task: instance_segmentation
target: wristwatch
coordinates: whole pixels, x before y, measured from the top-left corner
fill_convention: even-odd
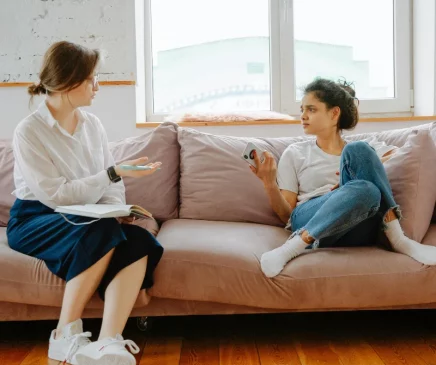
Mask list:
[[[107,171],[108,176],[111,182],[115,183],[120,181],[121,179],[121,177],[116,173],[115,168],[116,167],[112,166],[108,168]]]

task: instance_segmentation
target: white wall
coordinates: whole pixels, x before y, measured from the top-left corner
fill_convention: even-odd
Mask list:
[[[67,40],[77,42],[91,48],[103,48],[109,54],[101,71],[102,80],[135,80],[135,5],[134,0],[31,0],[0,0],[0,82],[10,81],[21,82],[36,81],[43,54],[50,44],[62,40]]]
[[[135,80],[139,77],[139,83],[142,84],[137,68],[142,64],[136,61],[137,52],[141,50],[141,43],[136,49],[135,40],[135,23],[140,17],[135,18],[135,5],[141,4],[141,0],[53,0],[49,1],[39,0],[0,0],[0,82],[21,82],[36,81],[43,53],[51,43],[63,39],[80,43],[90,47],[104,48],[108,55],[102,70],[102,80]],[[144,129],[136,127],[136,121],[142,122],[143,111],[139,106],[138,88],[134,86],[103,86],[90,110],[100,117],[107,130],[109,139],[113,140],[143,133]],[[0,99],[1,121],[0,138],[10,138],[17,123],[29,113],[29,98],[24,87],[0,87]],[[301,134],[301,128],[297,125],[203,127],[197,128],[212,133],[245,136],[277,136]],[[361,123],[354,132],[373,131],[404,127],[418,123]],[[42,99],[35,99],[35,107]]]
[[[109,139],[113,140],[141,133],[136,127],[135,94],[135,86],[103,86],[99,91],[92,107],[86,109],[99,117],[107,129]],[[29,96],[25,87],[0,87],[0,108],[1,112],[0,119],[1,126],[0,131],[0,139],[5,138],[10,138],[13,134],[14,129],[18,122],[24,118],[34,110],[43,99],[43,97],[35,97],[31,106],[29,108]]]

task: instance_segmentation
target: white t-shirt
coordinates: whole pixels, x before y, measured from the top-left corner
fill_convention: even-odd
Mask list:
[[[339,176],[335,173],[339,171],[341,156],[332,155],[325,152],[316,144],[316,139],[310,139],[310,140],[293,144],[286,149],[280,159],[278,166],[278,172],[277,181],[280,189],[297,193],[297,205],[301,204],[310,199],[316,197],[321,196],[331,191],[331,188],[339,182]],[[395,146],[389,146],[372,138],[371,140],[363,140],[373,147],[379,158],[388,152],[396,148]]]
[[[47,206],[54,209],[59,205],[68,205],[92,203],[117,204],[125,204],[125,188],[122,181],[114,184],[110,182],[106,169],[114,164],[114,160],[109,150],[106,133],[99,119],[92,114],[79,110],[79,122],[73,135],[64,130],[53,117],[44,101],[37,110],[18,124],[15,130],[13,140],[13,147],[15,159],[14,173],[15,189],[13,195],[22,200],[38,200]]]

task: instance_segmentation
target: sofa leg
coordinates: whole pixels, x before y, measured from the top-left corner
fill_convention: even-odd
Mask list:
[[[144,316],[142,317],[137,317],[137,327],[140,331],[145,332],[146,332],[150,331],[152,324],[152,320],[150,317]]]

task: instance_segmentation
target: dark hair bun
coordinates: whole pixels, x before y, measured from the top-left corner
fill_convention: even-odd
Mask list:
[[[46,88],[40,83],[36,84],[33,84],[28,87],[28,93],[33,96],[35,95],[46,94],[47,92]]]
[[[341,79],[339,79],[337,83],[341,87],[345,90],[354,98],[356,97],[356,93],[354,89],[354,83],[352,82],[348,82],[343,78]]]
[[[337,126],[339,130],[351,130],[357,125],[359,118],[356,100],[358,101],[354,88],[351,86],[354,85],[343,80],[336,82],[326,79],[318,78],[305,87],[304,92],[305,95],[313,93],[318,100],[326,105],[329,110],[334,107],[340,107],[340,115]]]

